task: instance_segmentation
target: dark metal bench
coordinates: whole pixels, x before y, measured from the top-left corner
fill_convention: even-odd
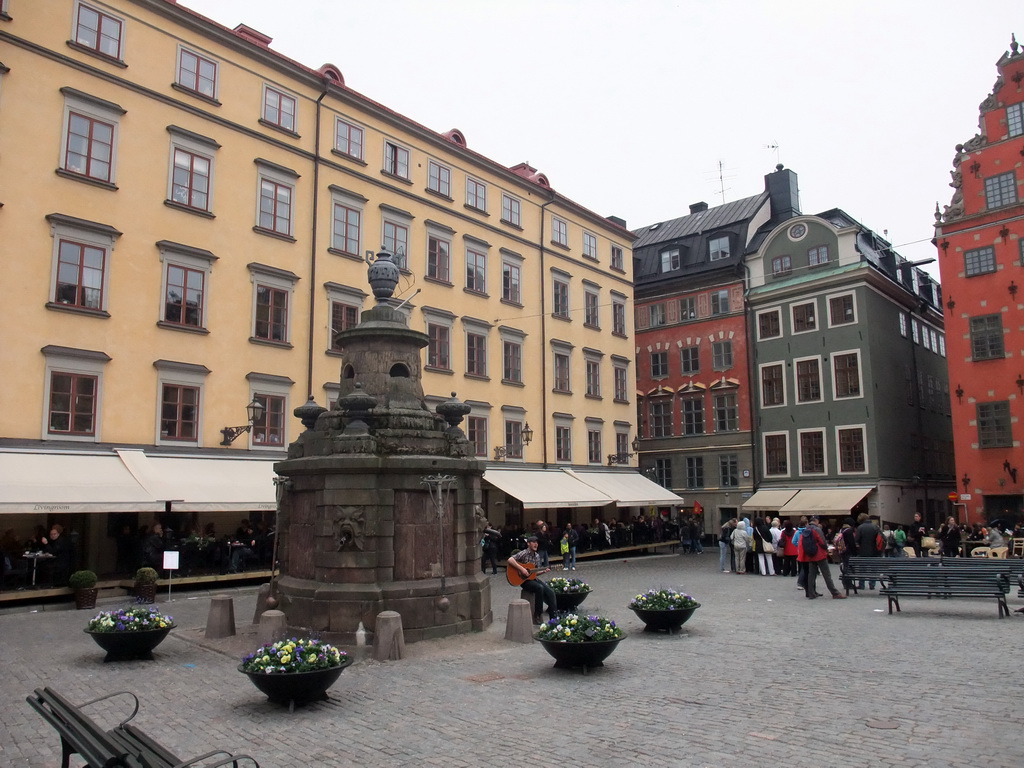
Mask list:
[[[887,597],[890,616],[895,605],[897,612],[901,612],[899,597],[918,597],[946,599],[957,598],[996,599],[1000,619],[1010,614],[1006,601],[1010,583],[1006,573],[982,572],[965,568],[935,567],[936,568],[901,569],[882,574],[884,584],[879,593]]]
[[[125,691],[113,693],[76,705],[49,688],[40,688],[27,698],[28,703],[60,734],[62,750],[62,768],[68,768],[71,755],[78,754],[89,768],[186,768],[202,762],[204,768],[213,768],[230,765],[237,768],[240,761],[246,761],[259,768],[257,761],[248,755],[234,755],[222,750],[217,750],[183,761],[131,723],[139,709],[139,699],[133,694]],[[131,714],[112,729],[106,730],[82,711],[85,707],[118,696],[129,696],[135,702]],[[216,758],[215,762],[204,762]]]
[[[1024,560],[1016,559],[981,558],[888,558],[850,557],[849,567],[840,573],[848,595],[851,589],[857,594],[857,587],[853,582],[862,580],[883,581],[886,574],[907,572],[914,573],[928,569],[947,568],[981,573],[1004,574],[1012,581],[1020,584],[1019,597],[1024,597]]]

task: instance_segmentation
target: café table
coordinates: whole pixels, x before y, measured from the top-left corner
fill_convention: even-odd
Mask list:
[[[49,553],[41,552],[25,552],[22,557],[32,562],[31,575],[31,587],[36,589],[37,575],[38,560],[50,560],[55,558],[55,556]]]

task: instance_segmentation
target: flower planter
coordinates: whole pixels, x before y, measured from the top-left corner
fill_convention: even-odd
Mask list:
[[[691,617],[699,605],[694,607],[666,610],[657,610],[630,608],[645,625],[645,632],[665,631],[670,634],[680,629]]]
[[[95,609],[99,589],[95,588],[87,588],[85,589],[79,589],[74,591],[74,597],[76,609]]]
[[[563,669],[582,668],[584,675],[588,669],[603,666],[604,660],[608,658],[625,636],[621,637],[608,640],[577,642],[568,642],[537,639],[545,649],[555,660],[554,667]]]
[[[84,630],[101,648],[107,652],[104,662],[134,659],[153,660],[152,652],[166,637],[176,625],[172,625],[164,628],[136,631],[114,632],[95,632],[88,629]]]
[[[149,604],[155,603],[157,584],[142,584],[136,583],[134,589],[138,603]]]
[[[585,600],[592,590],[584,592],[555,593],[556,599],[556,609],[561,612],[573,611]]]
[[[290,712],[294,710],[295,706],[315,701],[328,699],[327,691],[337,680],[345,669],[353,663],[352,657],[346,655],[339,666],[303,672],[279,672],[271,673],[246,671],[243,664],[238,665],[238,670],[247,676],[258,689],[267,696],[268,700],[275,703],[288,705]]]

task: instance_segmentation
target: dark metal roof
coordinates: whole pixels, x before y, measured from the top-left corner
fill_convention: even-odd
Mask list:
[[[638,238],[633,244],[634,249],[657,243],[676,240],[691,235],[709,231],[751,218],[761,206],[768,202],[768,192],[763,192],[758,195],[734,201],[697,213],[640,228],[633,232]]]

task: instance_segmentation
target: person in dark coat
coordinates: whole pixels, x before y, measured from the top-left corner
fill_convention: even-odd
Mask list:
[[[842,538],[844,546],[843,550],[840,555],[842,580],[844,586],[848,591],[852,586],[851,580],[847,579],[845,575],[849,569],[849,558],[857,555],[857,539],[856,530],[854,527],[855,523],[852,517],[847,517],[843,523],[839,534]]]
[[[961,530],[954,517],[950,516],[944,525],[940,527],[939,538],[942,543],[942,548],[941,552],[943,557],[958,557],[961,543]]]
[[[488,524],[485,524],[485,528],[482,537],[482,549],[481,564],[482,572],[486,573],[487,562],[489,561],[492,569],[492,575],[497,573],[496,557],[501,536],[500,532]]]
[[[906,534],[906,545],[913,547],[916,557],[922,557],[922,541],[926,533],[926,527],[924,523],[920,512],[915,512],[913,522],[907,527]]]
[[[857,519],[858,525],[856,531],[856,553],[858,557],[882,557],[883,551],[878,545],[878,538],[882,533],[876,524],[871,521],[866,513],[861,513]],[[876,581],[869,579],[869,589],[875,589]],[[864,582],[862,578],[858,583],[858,589],[864,589]]]
[[[161,523],[156,523],[143,542],[142,553],[143,565],[158,570],[162,569],[164,546],[163,529]]]
[[[43,539],[46,544],[46,551],[55,557],[51,563],[51,579],[54,586],[63,586],[67,584],[71,572],[74,555],[73,545],[68,537],[62,534],[64,530],[62,524],[54,524],[50,531],[49,540]]]

